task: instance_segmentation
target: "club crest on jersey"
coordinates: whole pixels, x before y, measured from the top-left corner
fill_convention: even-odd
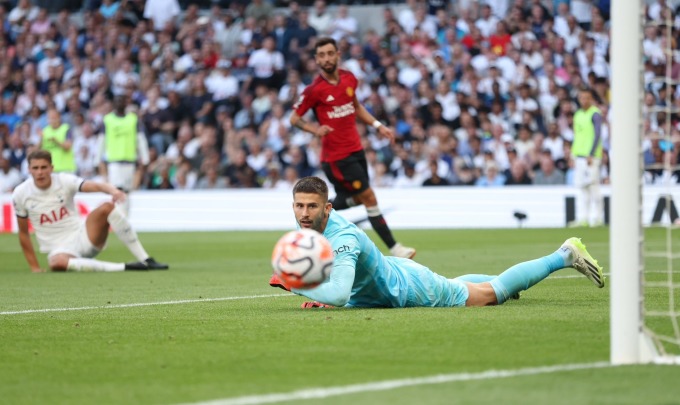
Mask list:
[[[353,88],[349,87],[348,88],[347,86],[346,93],[349,97],[353,97],[354,93],[354,92]]]

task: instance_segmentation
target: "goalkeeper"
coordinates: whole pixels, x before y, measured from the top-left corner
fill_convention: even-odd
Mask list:
[[[274,274],[270,280],[270,286],[283,288],[313,300],[303,304],[302,308],[335,306],[358,307],[451,307],[496,305],[501,304],[544,279],[557,270],[571,267],[582,273],[600,288],[605,287],[602,269],[587,251],[578,238],[570,238],[554,253],[538,259],[517,264],[497,276],[474,274],[448,279],[409,259],[383,255],[376,246],[362,230],[335,212],[328,200],[328,188],[325,182],[317,177],[306,177],[299,180],[293,188],[293,208],[298,225],[302,228],[311,228],[323,234],[330,242],[335,254],[333,268],[329,278],[319,286],[309,289],[290,289]]]

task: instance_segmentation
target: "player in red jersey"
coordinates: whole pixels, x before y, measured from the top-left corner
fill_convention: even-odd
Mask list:
[[[410,258],[415,256],[417,250],[397,243],[380,211],[375,194],[369,184],[367,163],[356,124],[357,117],[366,124],[374,127],[381,136],[394,140],[394,135],[392,130],[373,117],[359,102],[355,94],[357,79],[351,72],[337,68],[340,58],[335,40],[331,38],[320,38],[315,45],[315,61],[322,71],[304,91],[296,105],[290,119],[291,124],[322,139],[321,161],[324,172],[334,187],[337,194],[332,207],[339,211],[362,203],[366,207],[368,218],[373,228],[395,256]],[[310,108],[314,111],[318,124],[307,122],[302,117]]]

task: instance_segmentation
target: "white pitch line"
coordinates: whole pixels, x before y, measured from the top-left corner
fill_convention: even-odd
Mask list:
[[[39,313],[77,311],[85,310],[106,309],[126,308],[163,305],[172,305],[192,303],[226,301],[248,299],[267,298],[276,297],[293,296],[293,294],[272,294],[270,295],[259,295],[235,297],[209,298],[204,299],[182,300],[167,301],[146,303],[138,303],[111,305],[78,307],[57,308],[35,309],[12,311],[6,311],[0,312],[0,316],[5,315],[13,315]],[[567,276],[552,276],[545,280],[558,279],[565,279],[580,278],[585,277],[582,275],[571,275]]]
[[[180,300],[144,303],[136,303],[112,305],[76,307],[58,308],[34,309],[29,310],[9,311],[0,312],[0,315],[12,315],[38,313],[76,311],[86,310],[105,309],[127,308],[138,307],[164,305],[172,305],[192,303],[211,302],[237,300],[293,296],[292,294],[271,294],[269,295],[259,295],[232,297],[213,298]]]
[[[413,386],[437,384],[465,381],[496,379],[580,370],[613,367],[612,363],[604,362],[597,362],[593,363],[572,364],[527,368],[512,370],[490,370],[477,373],[467,373],[447,374],[416,378],[410,378],[342,386],[322,388],[313,388],[284,393],[235,397],[195,403],[192,405],[255,405],[302,400],[315,399],[374,391],[384,391]]]

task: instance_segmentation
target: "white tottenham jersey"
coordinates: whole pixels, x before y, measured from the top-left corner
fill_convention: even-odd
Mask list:
[[[74,195],[79,191],[84,179],[71,174],[64,173],[52,174],[52,184],[48,189],[42,190],[37,187],[31,177],[15,188],[13,195],[13,200],[15,212],[18,217],[29,218],[34,229],[42,253],[48,253],[66,240],[78,230],[82,221],[74,203]]]

